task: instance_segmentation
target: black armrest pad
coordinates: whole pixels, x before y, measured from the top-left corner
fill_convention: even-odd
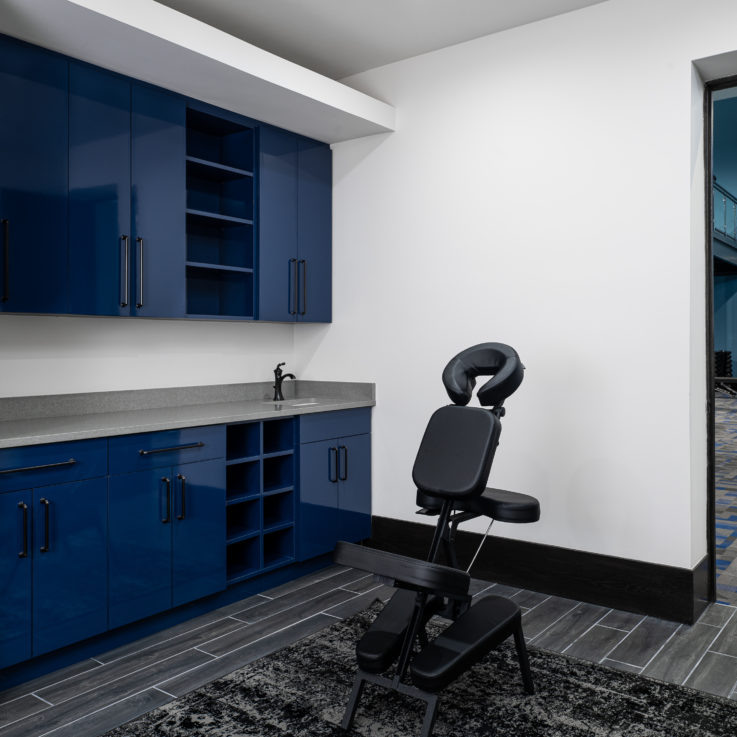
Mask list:
[[[336,563],[370,572],[393,581],[395,586],[427,592],[445,596],[462,597],[467,596],[470,580],[469,574],[449,567],[404,556],[361,546],[341,541],[337,543],[334,558]]]

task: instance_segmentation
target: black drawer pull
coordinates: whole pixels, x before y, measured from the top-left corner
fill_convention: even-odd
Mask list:
[[[186,476],[178,473],[177,477],[180,481],[181,491],[181,513],[177,516],[177,520],[184,520],[186,515]]]
[[[4,474],[24,472],[42,470],[66,466],[73,465],[77,463],[76,459],[72,458],[66,461],[48,464],[24,467],[0,470],[0,474]]]
[[[302,266],[302,280],[301,284],[302,304],[302,310],[299,311],[298,315],[305,315],[307,310],[307,298],[306,294],[307,290],[306,281],[306,260],[302,258],[299,262]]]
[[[3,227],[4,259],[3,294],[0,301],[5,302],[9,300],[9,271],[10,267],[9,260],[9,220],[5,218],[0,221]]]
[[[164,477],[160,480],[165,483],[166,487],[166,516],[160,520],[164,524],[170,523],[171,518],[171,481],[168,477]]]
[[[146,450],[140,449],[138,453],[142,456],[146,456],[152,454],[168,452],[172,452],[182,450],[204,447],[205,443],[201,442],[196,443],[183,445],[165,448]]]
[[[22,512],[23,538],[23,550],[19,552],[18,557],[23,558],[28,557],[28,505],[24,502],[19,502],[18,507]]]
[[[40,548],[40,552],[43,553],[49,552],[50,548],[49,534],[50,522],[49,512],[50,506],[49,500],[45,498],[40,498],[40,504],[44,506],[44,544]]]
[[[289,279],[291,283],[291,290],[290,288],[288,311],[290,315],[297,315],[298,291],[298,272],[297,259],[293,258],[289,258]]]
[[[139,247],[139,271],[138,269],[139,293],[136,304],[136,308],[142,308],[144,305],[144,241],[142,237],[137,237],[136,241]]]
[[[339,480],[344,481],[348,480],[348,458],[347,447],[343,445],[338,447],[339,457],[339,469],[341,469],[339,472]]]
[[[328,450],[328,478],[331,483],[337,483],[338,479],[338,449],[334,447],[330,447]]]
[[[123,277],[123,283],[121,291],[122,297],[121,296],[120,306],[124,307],[128,306],[129,300],[129,237],[126,235],[119,236],[123,246],[123,267],[122,271]]]

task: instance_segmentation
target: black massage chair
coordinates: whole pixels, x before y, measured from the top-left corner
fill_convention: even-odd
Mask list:
[[[424,700],[427,704],[421,736],[430,737],[437,712],[438,693],[503,641],[513,635],[525,692],[534,693],[519,609],[515,602],[502,596],[488,595],[471,604],[469,570],[480,550],[480,546],[466,571],[459,570],[454,544],[458,524],[479,516],[506,522],[533,522],[540,518],[539,502],[532,496],[486,487],[494,454],[499,441],[504,400],[516,390],[522,381],[524,368],[515,350],[501,343],[482,343],[457,354],[443,371],[443,383],[454,404],[440,408],[430,418],[412,470],[421,514],[439,516],[427,562],[339,541],[335,554],[336,563],[371,572],[398,589],[356,645],[358,669],[342,724],[343,729],[350,729],[365,683],[369,682]],[[454,621],[431,642],[424,627],[435,613]],[[477,393],[481,407],[468,407],[478,376],[492,376]],[[451,566],[440,565],[436,561],[442,546]],[[409,671],[412,685],[403,682]]]

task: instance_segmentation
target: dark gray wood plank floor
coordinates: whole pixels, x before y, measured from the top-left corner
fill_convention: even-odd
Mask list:
[[[365,573],[337,566],[332,566],[207,614],[22,685],[0,693],[0,737],[93,737],[315,632],[370,605],[376,598],[386,601],[394,591]],[[491,593],[510,597],[522,607],[525,633],[529,645],[736,699],[737,697],[737,607],[714,603],[693,627],[474,579],[471,590],[475,596]]]

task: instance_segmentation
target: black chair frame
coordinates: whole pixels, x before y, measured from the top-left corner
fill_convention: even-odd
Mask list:
[[[333,557],[337,563],[374,573],[381,580],[399,589],[357,644],[358,668],[342,723],[344,730],[350,728],[366,683],[373,683],[426,702],[421,737],[430,737],[436,719],[439,691],[507,638],[513,635],[525,692],[534,693],[519,607],[507,598],[489,595],[471,605],[469,572],[459,570],[454,543],[459,524],[483,515],[513,522],[535,521],[539,516],[539,505],[533,497],[486,487],[505,412],[503,401],[520,386],[524,369],[515,350],[501,343],[484,343],[465,350],[453,358],[443,371],[443,382],[454,404],[436,410],[427,425],[413,469],[413,480],[417,489],[420,513],[439,517],[426,561],[340,542]],[[425,628],[431,617],[439,612],[453,621],[432,643]],[[478,375],[493,376],[477,391],[482,408],[468,407]],[[452,567],[436,563],[442,547]],[[409,674],[413,684],[404,681]]]

